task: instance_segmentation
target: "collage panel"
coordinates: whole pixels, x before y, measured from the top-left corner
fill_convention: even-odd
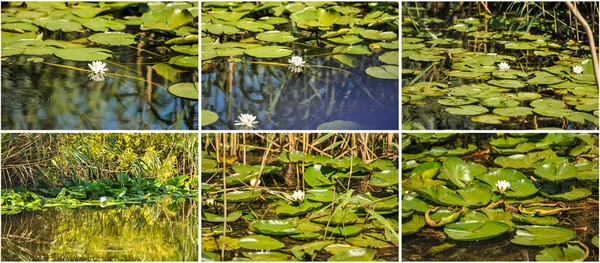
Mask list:
[[[402,6],[402,130],[531,130],[538,129],[571,130],[598,130],[598,101],[600,85],[600,73],[598,61],[598,44],[600,8],[597,1],[570,3],[566,1],[546,2],[524,1],[520,2],[502,1],[469,2],[455,1],[451,2],[424,1],[420,2],[405,2]]]
[[[276,2],[268,1],[246,2],[229,1],[225,2],[202,2],[201,7],[201,54],[202,130],[234,130],[245,129],[268,130],[376,130],[397,131],[399,127],[399,41],[399,2]]]
[[[201,257],[204,261],[399,261],[398,137],[396,133],[206,133],[202,137],[201,199]]]
[[[30,2],[3,2],[1,11],[2,15],[1,124],[2,130],[198,130],[198,2]]]
[[[599,179],[598,156],[598,133],[402,133],[402,142],[402,261],[598,261],[599,206],[598,183]]]
[[[1,139],[2,152],[1,177],[1,261],[198,261],[198,209],[198,134],[179,133],[3,133]]]

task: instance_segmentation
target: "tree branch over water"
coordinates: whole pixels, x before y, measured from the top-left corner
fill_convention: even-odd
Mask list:
[[[587,35],[592,55],[592,59],[595,77],[598,88],[600,89],[600,72],[597,52],[596,51],[595,41],[593,33],[591,28],[584,18],[579,12],[578,10],[571,2],[567,1],[565,3],[569,9],[575,16],[579,22],[583,25]]]

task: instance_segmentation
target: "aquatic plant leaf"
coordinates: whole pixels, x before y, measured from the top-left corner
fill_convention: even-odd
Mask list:
[[[118,21],[99,18],[92,18],[94,19],[80,20],[80,21],[83,26],[93,31],[97,31],[104,32],[111,30],[118,31],[124,30],[126,27],[126,25]]]
[[[340,19],[341,15],[339,12],[333,9],[327,8],[318,8],[317,13],[317,19],[319,26],[327,27],[333,25],[336,21]]]
[[[192,68],[197,68],[198,66],[198,56],[186,56],[180,55],[182,56],[177,56],[173,57],[169,60],[169,64],[172,64],[178,66]]]
[[[354,225],[350,225],[348,226],[344,226],[330,227],[326,228],[326,230],[335,236],[346,237],[351,237],[359,235],[363,229],[363,227],[358,226]]]
[[[229,213],[228,214],[226,218],[222,216],[202,211],[202,220],[205,221],[209,222],[220,223],[224,222],[225,219],[227,223],[232,222],[233,222],[240,218],[242,214],[242,211],[236,211]]]
[[[376,253],[376,250],[371,249],[367,248],[358,248],[354,249],[351,249],[340,252],[328,258],[327,261],[363,261],[361,262],[367,261],[371,261],[373,260]]]
[[[291,248],[291,251],[298,260],[304,260],[305,255],[307,255],[311,256],[311,261],[312,259],[313,261],[317,254],[314,252],[321,250],[326,246],[331,244],[335,241],[317,241],[319,242],[306,243],[308,244],[301,245],[297,245]]]
[[[433,213],[429,215],[430,219],[436,221],[436,226],[439,227],[455,222],[459,219],[462,214],[463,214],[464,210],[459,210],[457,209],[453,211],[446,209],[438,209]]]
[[[597,247],[599,247],[599,235],[597,235],[593,237],[592,240],[592,244]]]
[[[523,116],[529,115],[533,114],[533,110],[531,108],[525,107],[508,107],[506,108],[497,108],[493,110],[494,114],[510,117]]]
[[[24,31],[36,32],[39,28],[36,26],[30,23],[22,22],[15,22],[13,23],[3,23],[1,27],[3,32],[4,31],[9,31],[22,33]]]
[[[330,188],[313,188],[306,191],[305,196],[306,199],[313,201],[325,203],[330,203],[334,201],[338,198],[338,195]]]
[[[330,180],[328,176],[323,175],[321,171],[322,166],[320,165],[314,165],[308,168],[307,168],[304,174],[304,181],[309,185],[312,187],[317,187],[333,185],[334,183]]]
[[[317,130],[360,130],[364,129],[364,126],[352,121],[336,120],[334,121],[328,122],[320,124],[317,128]]]
[[[481,114],[486,113],[489,111],[487,108],[481,106],[473,105],[465,105],[467,106],[454,107],[446,108],[445,111],[451,114],[456,115],[477,115]]]
[[[308,232],[302,232],[299,234],[294,235],[290,235],[289,237],[296,240],[307,241],[311,240],[320,239],[323,237],[320,233],[310,232],[310,231]]]
[[[458,222],[450,224],[445,226],[444,231],[450,238],[455,240],[462,241],[477,241],[489,239],[502,235],[509,230],[510,226],[502,222],[492,221],[470,221],[468,222]]]
[[[158,74],[169,80],[173,82],[177,82],[180,80],[180,76],[179,76],[183,71],[178,70],[165,63],[158,63],[151,67],[158,73]]]
[[[171,46],[171,49],[177,52],[189,55],[198,55],[198,45],[196,44],[192,44],[194,45],[175,45]]]
[[[488,185],[476,182],[458,190],[452,190],[442,185],[431,187],[422,188],[415,190],[419,193],[420,197],[430,200],[438,204],[453,206],[468,206],[466,207],[487,205],[491,200],[493,193]]]
[[[581,200],[591,195],[592,193],[591,191],[585,188],[577,188],[573,186],[570,187],[568,191],[556,186],[552,186],[548,187],[544,186],[541,191],[541,194],[554,200],[565,201],[574,201]]]
[[[255,250],[274,250],[279,249],[285,247],[285,244],[273,238],[267,236],[259,235],[250,235],[252,236],[247,236],[240,238],[238,245],[243,248]]]
[[[86,19],[92,18],[105,11],[107,11],[111,9],[109,8],[104,8],[88,6],[80,6],[83,8],[72,8],[70,9],[73,14],[82,18],[88,18]]]
[[[541,252],[536,255],[536,261],[579,261],[583,260],[586,256],[586,252],[581,248],[577,245],[573,245],[567,244],[567,247],[559,246],[545,247]]]
[[[340,37],[336,37],[328,38],[327,40],[338,44],[351,45],[359,43],[363,41],[364,40],[360,39],[357,35],[352,34],[348,34]]]
[[[353,56],[344,54],[336,54],[332,56],[334,57],[333,58],[337,60],[343,64],[353,68],[355,68],[359,66],[357,59]]]
[[[63,19],[41,18],[43,19],[34,20],[34,24],[36,24],[46,28],[49,30],[55,31],[72,32],[82,29],[82,27],[80,23],[76,21]]]
[[[472,121],[477,122],[491,124],[501,124],[505,121],[508,121],[510,118],[503,116],[496,115],[492,114],[483,114],[481,115],[475,116],[471,118]]]
[[[329,224],[330,226],[341,225],[347,225],[354,224],[359,219],[358,215],[354,213],[347,210],[337,210],[333,214],[315,218],[314,217],[311,221],[322,224]]]
[[[539,99],[532,101],[530,104],[531,107],[538,108],[552,108],[561,109],[566,108],[566,104],[563,101],[555,99]]]
[[[17,47],[3,46],[0,53],[2,57],[16,55],[21,54],[23,53],[25,49],[23,48]]]
[[[516,236],[511,240],[512,243],[520,245],[529,246],[543,246],[561,244],[577,238],[577,236],[575,232],[571,230],[559,227],[551,226],[519,226],[519,228],[516,232]]]
[[[204,126],[209,125],[217,121],[219,118],[218,114],[212,111],[206,110],[202,110],[201,113],[201,126]]]
[[[56,50],[54,54],[58,57],[64,59],[78,61],[86,61],[105,60],[112,57],[111,51],[106,49],[98,48],[70,48],[68,49],[62,49]]]
[[[487,82],[487,83],[491,85],[507,88],[515,88],[517,89],[526,87],[527,85],[520,81],[514,80],[491,80]]]
[[[451,106],[459,106],[471,104],[478,102],[480,100],[473,98],[467,98],[449,97],[445,97],[447,98],[439,99],[437,102],[442,105]]]
[[[540,216],[532,216],[515,213],[514,215],[513,213],[513,221],[518,222],[535,225],[556,225],[560,222],[559,221],[556,217],[550,216],[538,217]]]
[[[262,234],[271,235],[291,235],[300,233],[300,229],[296,225],[296,224],[291,221],[287,220],[276,220],[272,219],[270,220],[258,220],[253,222],[249,225],[249,229],[254,232],[257,232]]]
[[[567,117],[573,114],[575,112],[574,111],[567,109],[563,109],[548,107],[541,107],[539,108],[535,108],[534,107],[533,112],[540,115],[550,117]]]
[[[294,52],[293,51],[283,46],[261,46],[263,47],[251,48],[244,50],[244,53],[247,55],[260,58],[276,58],[285,57],[290,55]]]
[[[485,182],[497,192],[496,186],[497,182],[502,180],[510,182],[510,188],[503,194],[508,197],[521,198],[525,197],[530,196],[538,192],[539,189],[535,187],[532,181],[519,171],[512,169],[503,168],[498,170],[492,171],[485,174],[476,176],[476,178]]]
[[[539,163],[534,171],[535,175],[549,181],[555,182],[562,181],[578,177],[577,176],[578,170],[574,165],[569,163],[568,160],[556,161],[558,160],[544,160],[543,162]]]
[[[361,32],[360,31],[360,36],[366,39],[375,40],[392,40],[397,38],[397,34],[393,32],[389,31],[385,32],[382,32],[378,30],[365,30]]]
[[[261,22],[271,24],[283,24],[288,23],[289,19],[288,19],[284,17],[274,17],[264,16],[266,17],[262,17],[258,20]]]
[[[271,31],[268,31],[260,33],[255,36],[256,39],[269,42],[282,43],[287,42],[291,42],[296,40],[298,39],[290,34],[292,33],[286,31],[282,32],[280,31],[275,30]]]
[[[388,65],[383,65],[385,66],[375,67],[370,67],[365,70],[365,72],[369,75],[373,77],[384,79],[399,79],[399,68],[398,66]]]
[[[276,209],[275,212],[278,216],[284,216],[282,217],[289,216],[287,217],[296,216],[300,216],[304,215],[313,210],[320,207],[323,204],[319,203],[310,202],[306,200],[305,201],[301,203],[297,206],[295,206],[288,204],[279,205]]]
[[[511,98],[506,97],[502,96],[504,97],[494,97],[488,98],[482,101],[480,105],[487,107],[498,108],[515,107],[521,104],[520,103],[519,101],[510,99]]]
[[[250,12],[221,12],[213,14],[212,15],[213,17],[217,19],[229,22],[235,22],[239,20],[243,17],[249,13]]]
[[[261,194],[261,191],[233,191],[228,193],[227,194],[227,202],[248,202],[256,200]],[[219,201],[224,201],[223,195],[222,194],[216,199]]]
[[[399,182],[399,176],[398,169],[394,169],[396,170],[386,170],[374,173],[369,181],[371,185],[377,186],[380,187],[388,187],[393,186],[397,187]]]
[[[516,154],[505,157],[504,156],[498,157],[493,162],[505,168],[513,168],[517,169],[526,168],[532,168],[534,163],[535,163],[542,159],[540,156],[530,153],[526,155],[524,154]]]
[[[266,30],[272,30],[276,27],[268,23],[243,20],[244,21],[239,21],[236,23],[236,27],[241,28],[239,29],[246,30],[252,32],[262,32]]]
[[[233,35],[239,32],[240,31],[237,27],[230,25],[220,24],[206,23],[202,23],[202,30],[217,35],[225,34],[229,35]]]
[[[454,183],[454,184],[460,188],[464,188],[474,180],[474,177],[471,172],[469,165],[461,159],[456,157],[449,157],[444,161],[440,172]]]
[[[188,82],[184,83],[179,83],[172,85],[168,87],[168,91],[172,94],[178,97],[193,100],[198,100],[198,90],[197,83],[191,83]]]

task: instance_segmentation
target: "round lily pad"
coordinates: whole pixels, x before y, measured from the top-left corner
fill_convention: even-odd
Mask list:
[[[373,77],[384,79],[399,79],[399,68],[398,66],[388,65],[383,65],[385,66],[377,67],[370,67],[365,70],[367,74]]]
[[[253,222],[248,226],[251,231],[269,235],[291,235],[300,233],[300,229],[296,225],[296,224],[290,221],[286,220],[258,220]]]
[[[437,102],[440,104],[448,106],[459,106],[471,104],[478,102],[480,100],[473,98],[462,98],[451,97],[447,98],[439,99]]]
[[[54,54],[58,57],[64,59],[78,61],[86,61],[105,60],[112,57],[110,50],[99,48],[70,48],[66,49],[60,49],[55,51]]]
[[[563,101],[554,99],[539,99],[532,101],[530,104],[531,107],[538,108],[557,108],[561,109],[566,107],[566,105]]]
[[[399,63],[398,56],[399,58],[399,52],[397,51],[390,51],[385,53],[378,58],[381,62],[389,64],[398,65]]]
[[[494,114],[511,117],[522,116],[531,115],[532,113],[532,109],[527,107],[510,107],[506,108],[497,108],[493,110]]]
[[[243,51],[247,55],[260,58],[276,58],[285,57],[290,55],[294,52],[293,51],[283,46],[261,46],[263,47],[250,48]]]
[[[297,38],[292,36],[290,32],[284,32],[273,30],[275,31],[267,31],[256,35],[255,38],[263,41],[280,43],[289,42],[295,41]]]
[[[491,85],[507,88],[514,88],[518,89],[519,88],[523,88],[527,86],[526,84],[520,81],[514,80],[491,80],[487,82],[487,83]]]
[[[481,106],[471,105],[465,105],[467,106],[463,106],[451,108],[446,108],[445,111],[451,114],[456,115],[477,115],[481,114],[486,113],[489,111],[487,108]]]
[[[573,245],[567,244],[567,247],[560,246],[546,247],[535,257],[536,261],[542,261],[546,262],[555,261],[582,261],[586,256],[586,252],[582,248],[577,245]]]
[[[326,260],[329,261],[346,261],[344,262],[353,261],[359,261],[363,262],[372,261],[376,253],[376,250],[368,248],[351,248],[353,249],[344,250],[340,252],[335,254]]]
[[[506,224],[502,222],[494,221],[469,221],[467,222],[458,222],[446,225],[444,232],[452,239],[462,241],[477,241],[489,239],[499,236],[503,234],[508,231],[510,227]]]
[[[520,103],[520,102],[516,100],[509,99],[508,97],[492,97],[482,101],[481,104],[482,106],[496,108],[515,107],[521,104]]]
[[[559,227],[551,226],[520,226],[516,232],[516,236],[511,240],[512,243],[520,245],[529,246],[543,246],[560,244],[565,243],[578,237],[575,232],[571,230]]]
[[[273,238],[267,236],[259,235],[253,235],[240,238],[238,245],[243,248],[255,250],[274,250],[279,249],[285,247],[285,244]]]
[[[501,124],[505,121],[508,121],[510,118],[493,114],[483,114],[481,115],[475,116],[471,118],[472,121],[481,123],[494,124]]]
[[[202,121],[201,126],[204,126],[209,125],[217,121],[219,118],[218,114],[212,111],[206,110],[202,110],[201,115],[201,119]]]
[[[198,100],[198,91],[197,84],[195,83],[178,83],[168,87],[168,91],[172,94],[179,97],[187,99],[196,100]]]

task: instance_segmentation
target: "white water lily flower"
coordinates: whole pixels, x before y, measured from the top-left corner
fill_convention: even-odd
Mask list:
[[[104,80],[105,72],[108,71],[107,65],[105,62],[101,61],[94,61],[90,64],[88,64],[89,68],[90,68],[91,72],[88,76],[91,80],[96,81],[102,81]]]
[[[303,72],[305,65],[303,65],[307,62],[303,61],[303,60],[301,56],[292,56],[292,58],[287,60],[290,64],[290,66],[288,67],[292,72],[297,73]]]
[[[254,125],[258,124],[258,120],[257,122],[256,119],[257,117],[251,114],[245,114],[243,113],[239,116],[237,121],[235,121],[234,125],[239,125],[243,126],[242,129],[246,129],[244,128],[250,129],[254,128]]]
[[[257,178],[253,179],[251,179],[250,182],[250,186],[254,187],[254,188],[259,186],[261,182],[261,180]]]
[[[496,186],[500,193],[502,194],[510,188],[510,183],[508,181],[504,180],[501,180],[496,183]]]
[[[305,193],[301,190],[296,190],[298,191],[294,191],[293,196],[292,194],[293,201],[300,202],[302,202],[304,199]]]
[[[509,69],[510,69],[510,67],[508,63],[506,62],[502,62],[497,64],[498,66],[500,71],[505,71]]]
[[[578,65],[579,66],[576,66],[572,67],[572,69],[573,73],[578,74],[582,74],[584,70],[584,68],[583,67]]]
[[[205,200],[205,204],[208,206],[213,206],[215,202],[215,199],[211,197],[210,198],[206,198]]]
[[[103,203],[107,201],[107,198],[105,197],[101,197],[100,200],[101,203]]]

